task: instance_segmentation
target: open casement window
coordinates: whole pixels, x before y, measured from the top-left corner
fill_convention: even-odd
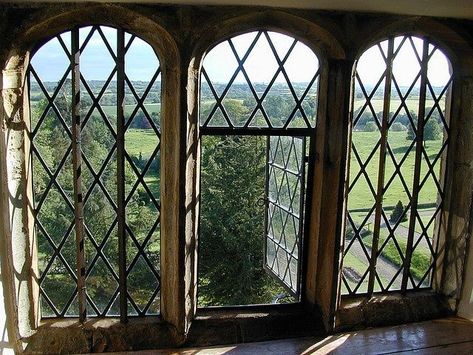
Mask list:
[[[42,317],[78,317],[83,320],[88,316],[117,316],[158,314],[160,309],[160,191],[159,187],[160,153],[160,107],[161,73],[158,59],[150,46],[135,36],[122,30],[103,26],[91,26],[68,31],[54,37],[35,52],[29,67],[29,79],[31,122],[29,136],[31,143],[35,233],[38,245],[39,287]]]
[[[266,196],[266,209],[264,263],[265,270],[283,285],[295,298],[299,298],[300,293],[301,245],[303,230],[303,220],[305,184],[306,146],[306,137],[278,136],[276,137],[268,137],[267,169]]]
[[[442,211],[444,200],[444,175],[449,137],[448,112],[452,79],[449,61],[437,46],[424,39],[411,36],[399,36],[383,41],[366,50],[359,59],[356,69],[349,173],[345,239],[342,275],[342,294],[351,295],[396,291],[430,289],[439,252],[439,231],[442,224]]]
[[[296,302],[300,301],[304,215],[306,160],[315,138],[319,73],[319,62],[312,50],[294,38],[270,31],[256,31],[230,38],[215,46],[205,57],[201,74],[200,111],[201,155],[201,176],[199,254],[199,281],[198,300],[199,306],[241,305]]]

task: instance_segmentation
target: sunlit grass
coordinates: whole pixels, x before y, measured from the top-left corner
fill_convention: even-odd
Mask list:
[[[125,145],[127,152],[130,156],[134,156],[139,157],[140,153],[142,156],[142,158],[149,158],[155,149],[158,143],[158,138],[155,133],[153,129],[137,129],[129,128],[125,135]]]
[[[348,210],[368,209],[372,207],[375,201],[374,197],[366,182],[365,176],[361,176],[354,187],[350,192],[348,200]],[[363,132],[355,131],[352,135],[352,139],[359,156],[364,164],[380,138],[379,132]],[[384,208],[389,209],[394,207],[398,201],[402,202],[404,206],[407,206],[409,199],[401,179],[397,175],[383,195],[383,204]],[[411,143],[406,137],[407,132],[389,132],[389,136],[388,141],[393,151],[395,160],[397,164],[402,160]],[[400,169],[407,187],[412,195],[415,160],[415,146],[409,152]],[[424,205],[435,206],[437,199],[437,187],[430,177],[424,185],[419,195],[419,204]],[[378,149],[366,167],[365,171],[371,182],[376,193],[379,171],[379,163],[380,151]],[[425,150],[431,162],[441,149],[442,144],[442,140],[425,142]],[[354,153],[352,152],[350,159],[350,182],[354,180],[360,169]],[[394,163],[388,154],[386,158],[385,183],[388,183],[396,168]],[[429,168],[426,160],[422,158],[421,171],[421,179]],[[436,176],[439,176],[440,165],[438,162],[434,169]]]

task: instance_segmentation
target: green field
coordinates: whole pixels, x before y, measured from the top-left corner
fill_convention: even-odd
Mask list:
[[[150,156],[156,147],[159,142],[159,140],[155,133],[152,129],[136,129],[130,128],[126,131],[125,138],[125,147],[129,155],[138,157],[141,153],[144,159]]]
[[[125,147],[128,154],[132,157],[139,157],[141,155],[143,160],[148,161],[159,142],[158,138],[152,129],[136,129],[130,128],[126,131],[125,138]],[[160,182],[159,171],[155,171],[150,168],[144,178],[144,179],[154,196],[159,199],[160,189],[159,184]],[[158,151],[157,157],[159,157],[159,153]]]
[[[370,101],[373,108],[375,112],[383,112],[384,98],[374,98],[370,100]],[[419,100],[415,98],[411,98],[408,100],[406,100],[406,103],[409,108],[415,112],[419,111],[418,110],[419,104]],[[395,111],[401,104],[401,100],[391,98],[390,103],[390,111]],[[354,111],[361,107],[366,101],[358,99],[354,101]],[[427,99],[425,108],[434,107],[434,101]],[[439,103],[441,107],[444,107],[444,103],[445,101],[443,97]]]
[[[145,104],[144,106],[150,115],[154,112],[155,112],[159,113],[161,109],[161,104],[159,103],[156,103],[152,104]],[[116,117],[116,110],[117,112],[116,106],[102,106],[103,111],[110,117]],[[125,105],[125,116],[129,116],[133,111],[136,107],[136,105]]]
[[[415,146],[408,151],[411,141],[406,140],[406,132],[389,132],[388,141],[397,165],[401,161],[406,153],[407,156],[400,168],[401,175],[403,176],[407,188],[412,192],[415,160]],[[348,205],[349,210],[358,210],[369,209],[374,204],[375,199],[369,187],[365,177],[361,176],[353,187],[349,194]],[[365,164],[372,150],[376,145],[380,138],[379,132],[353,132],[352,139],[359,156],[362,164]],[[386,209],[392,209],[399,200],[406,206],[409,199],[399,175],[396,175],[384,194],[383,205]],[[419,204],[435,205],[437,201],[437,186],[430,175],[422,188],[419,195]],[[375,191],[377,187],[380,151],[379,146],[376,152],[367,164],[365,171]],[[429,160],[432,162],[439,152],[442,145],[442,140],[424,142],[424,147]],[[396,169],[395,165],[389,154],[386,156],[385,184],[389,182]],[[352,151],[350,162],[350,185],[360,170],[360,166],[353,152]],[[428,163],[423,155],[421,167],[421,180],[425,177],[428,170]],[[439,177],[440,161],[434,167],[435,175]]]

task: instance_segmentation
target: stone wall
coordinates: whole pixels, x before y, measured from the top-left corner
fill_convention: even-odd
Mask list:
[[[380,313],[387,316],[386,323],[420,320],[443,314],[443,299],[428,298],[430,303],[410,299],[377,299],[373,302],[351,304],[344,310],[340,303],[339,284],[340,252],[343,240],[344,186],[353,64],[364,49],[389,36],[408,34],[426,36],[442,47],[450,59],[455,73],[452,107],[452,126],[444,213],[449,222],[441,236],[444,243],[432,294],[445,296],[454,311],[460,301],[460,315],[473,316],[473,246],[467,269],[464,263],[467,242],[471,234],[471,199],[473,188],[473,89],[473,23],[469,21],[406,16],[244,7],[91,4],[36,4],[0,4],[0,60],[3,72],[0,120],[0,254],[3,270],[0,306],[0,332],[8,325],[10,339],[14,339],[20,351],[25,347],[27,352],[40,353],[111,351],[147,349],[197,343],[201,339],[216,344],[231,341],[260,340],[261,330],[275,337],[305,335],[300,329],[311,329],[312,333],[334,331],[336,325],[340,327],[380,325]],[[40,321],[38,313],[38,292],[31,211],[28,203],[30,188],[26,165],[28,143],[24,133],[29,114],[28,95],[24,77],[29,58],[36,48],[53,36],[72,27],[91,24],[102,24],[122,27],[149,42],[160,58],[166,83],[162,96],[162,225],[161,268],[162,272],[161,317],[133,320],[125,324],[115,319],[91,320],[83,324],[75,320]],[[268,308],[253,310],[254,314],[226,313],[215,316],[199,313],[196,304],[196,250],[198,242],[199,150],[198,98],[199,72],[203,56],[213,45],[235,34],[262,28],[289,34],[302,41],[315,51],[323,63],[316,148],[309,226],[302,302],[295,309],[283,310],[281,317]],[[291,313],[300,324],[283,321]],[[432,306],[417,312],[410,312],[410,307]],[[2,340],[2,346],[12,346]]]

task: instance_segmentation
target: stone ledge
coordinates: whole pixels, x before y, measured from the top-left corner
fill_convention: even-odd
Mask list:
[[[276,305],[239,308],[210,308],[198,310],[196,317],[192,324],[186,346],[201,346],[231,344],[297,337],[323,335],[325,331],[319,312],[309,312],[300,305]]]
[[[77,319],[56,319],[44,320],[32,335],[21,340],[26,344],[25,354],[33,354],[84,353],[99,352],[108,352],[142,350],[159,348],[174,347],[178,345],[174,340],[172,327],[157,317],[130,318],[128,323],[124,324],[117,318],[91,319],[83,324],[79,323]]]
[[[348,330],[361,329],[368,327],[373,327],[402,324],[403,323],[415,322],[445,317],[454,314],[445,298],[430,291],[425,292],[409,293],[405,295],[395,293],[387,295],[376,295],[369,299],[364,297],[348,298],[342,298],[341,304],[336,315],[336,332]]]

